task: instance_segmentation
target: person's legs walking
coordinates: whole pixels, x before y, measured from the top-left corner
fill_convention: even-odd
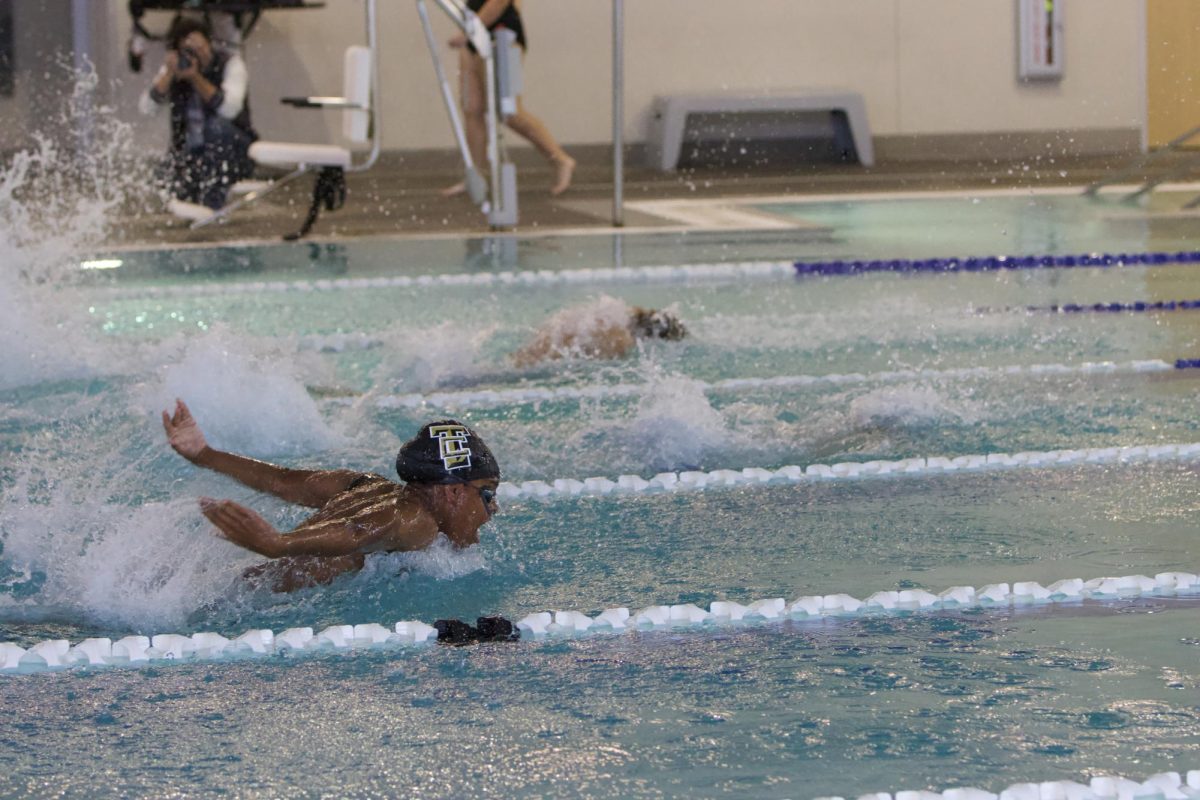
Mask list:
[[[486,175],[489,168],[489,161],[487,157],[486,80],[484,64],[481,58],[475,53],[463,47],[460,51],[460,103],[463,115],[464,131],[468,147],[477,170]],[[442,192],[445,197],[463,193],[466,189],[466,182],[458,182]]]
[[[522,101],[518,99],[518,113],[505,120],[509,127],[534,145],[539,151],[556,168],[556,177],[551,189],[551,195],[559,195],[569,187],[576,162],[565,151],[540,119],[525,109]]]
[[[477,169],[486,173],[490,165],[487,154],[486,89],[486,70],[483,60],[475,53],[463,48],[460,52],[460,98],[463,114],[466,139]],[[518,113],[506,119],[506,124],[514,131],[530,142],[555,168],[555,179],[550,190],[553,195],[562,194],[569,186],[577,163],[565,151],[540,119],[525,109],[522,101],[518,97]],[[445,195],[459,194],[465,190],[465,184],[458,183],[444,191]]]

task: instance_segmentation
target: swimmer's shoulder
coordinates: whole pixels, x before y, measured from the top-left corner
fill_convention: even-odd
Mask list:
[[[375,473],[360,473],[347,485],[344,491],[351,491],[365,487],[369,487],[377,489],[391,486],[399,488],[399,484],[385,477]]]
[[[375,480],[362,482],[359,490],[371,498],[372,508],[366,513],[381,512],[390,520],[379,549],[391,551],[405,551],[423,549],[435,541],[438,534],[438,524],[415,490],[409,486],[375,475]]]

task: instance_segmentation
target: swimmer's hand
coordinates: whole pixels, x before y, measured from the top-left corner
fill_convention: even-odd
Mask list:
[[[285,555],[283,537],[274,527],[254,511],[233,501],[201,497],[199,503],[202,512],[219,531],[221,536],[242,547],[270,558],[278,558]]]
[[[186,404],[182,400],[177,398],[174,416],[168,415],[167,411],[162,411],[162,420],[169,444],[177,453],[190,461],[194,461],[208,447],[204,436]]]

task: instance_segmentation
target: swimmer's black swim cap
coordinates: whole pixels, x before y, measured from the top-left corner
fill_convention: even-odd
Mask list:
[[[686,337],[688,333],[687,329],[675,314],[669,311],[634,307],[631,317],[633,333],[640,338],[659,338],[670,341],[677,341]]]
[[[499,465],[489,448],[471,429],[454,420],[442,420],[429,423],[420,429],[417,435],[402,446],[397,454],[396,467],[399,477],[407,483],[446,484],[468,482],[480,479],[500,479]]]

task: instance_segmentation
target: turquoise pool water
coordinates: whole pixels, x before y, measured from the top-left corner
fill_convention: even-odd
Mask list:
[[[1009,255],[1049,255],[1106,252],[1152,252],[1178,250],[1193,238],[1197,217],[1194,211],[1180,210],[1197,192],[1163,191],[1131,202],[1127,190],[1085,197],[1077,188],[1045,191],[982,191],[948,195],[914,195],[906,199],[831,200],[759,204],[755,208],[788,219],[798,220],[823,231],[836,254],[860,258],[915,258]]]
[[[1070,371],[1084,363],[1200,358],[1200,312],[1095,315],[1028,312],[1027,306],[1200,297],[1195,266],[1029,271],[1025,273],[819,278],[686,278],[545,285],[268,287],[263,282],[312,282],[324,276],[446,275],[496,268],[462,258],[463,243],[370,243],[128,254],[120,267],[54,286],[13,283],[0,400],[0,640],[27,646],[41,639],[270,628],[576,610],[827,594],[1119,575],[1197,569],[1196,472],[1192,461],[1067,466],[508,502],[474,549],[376,557],[364,572],[323,589],[282,596],[247,589],[237,576],[258,559],[214,538],[194,505],[199,494],[238,498],[287,527],[300,513],[186,465],[166,448],[156,414],[177,395],[187,398],[213,443],[271,460],[387,472],[397,446],[425,420],[452,412],[486,436],[511,482],[656,473],[1199,441],[1195,371]],[[520,643],[1,676],[0,793],[81,796],[225,793],[236,796],[699,796],[810,797],[973,784],[997,790],[1013,782],[1186,769],[1197,763],[1195,600],[1160,598],[1069,603],[1034,609],[982,609],[524,641]],[[507,358],[554,311],[593,304],[604,293],[631,303],[674,307],[692,332],[682,344],[653,343],[622,362],[569,362],[519,370]],[[516,240],[514,268],[611,267],[611,238],[578,239],[556,254],[546,240]],[[628,238],[621,250],[639,264],[689,263],[690,243]],[[785,239],[746,235],[726,240],[725,261],[784,257]],[[582,390],[584,398],[475,404],[452,397],[550,387]],[[834,375],[853,379],[779,387],[765,378]],[[435,393],[444,398],[413,409],[388,399]],[[1062,240],[1090,252],[1076,230]],[[765,379],[738,389],[721,380]],[[857,235],[883,230],[868,220]]]

